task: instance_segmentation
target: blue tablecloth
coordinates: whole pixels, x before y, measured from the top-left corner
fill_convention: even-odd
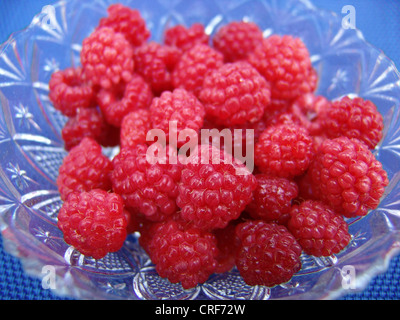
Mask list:
[[[356,8],[356,27],[362,31],[367,41],[384,51],[387,56],[394,61],[399,70],[400,66],[400,0],[365,0],[359,1],[337,0],[314,0],[313,2],[316,6],[336,12],[338,15],[342,15],[342,7],[351,3]],[[53,294],[50,290],[43,289],[40,279],[33,278],[25,274],[18,259],[13,257],[3,250],[1,236],[0,239],[0,300],[10,299],[25,300],[61,299]],[[18,31],[26,27],[30,22],[35,14],[40,12],[42,7],[55,2],[48,0],[0,0],[0,43],[5,42],[12,32]],[[368,287],[361,293],[350,293],[342,298],[347,300],[362,299],[387,299],[396,300],[400,298],[400,255],[392,260],[386,272],[374,278]]]

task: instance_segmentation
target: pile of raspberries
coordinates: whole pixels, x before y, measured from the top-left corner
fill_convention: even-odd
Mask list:
[[[67,243],[83,254],[98,259],[121,248],[128,234],[140,234],[139,242],[153,262],[159,275],[188,289],[205,282],[213,273],[223,273],[236,267],[247,284],[272,287],[289,281],[301,268],[301,253],[318,257],[338,254],[350,243],[351,237],[348,231],[348,219],[363,216],[378,205],[388,183],[387,174],[372,152],[382,138],[383,119],[373,102],[359,98],[342,97],[332,102],[315,94],[319,78],[311,63],[309,52],[301,39],[286,35],[271,35],[265,38],[259,27],[252,22],[234,21],[221,26],[213,36],[206,33],[203,25],[198,23],[188,26],[178,25],[167,28],[161,42],[150,41],[150,33],[139,11],[119,4],[108,7],[108,15],[102,18],[94,31],[82,42],[81,66],[55,71],[49,83],[49,96],[55,108],[69,118],[61,132],[67,153],[60,168],[57,183],[63,203],[58,215],[58,225]],[[185,141],[174,141],[168,132],[171,121],[175,124],[177,133],[199,132],[203,129],[254,129],[254,168],[250,168],[222,147],[202,141],[193,153],[184,159],[177,153]],[[147,137],[150,129],[160,129],[167,133],[165,143]],[[104,147],[116,147],[117,153],[112,158],[105,156]]]

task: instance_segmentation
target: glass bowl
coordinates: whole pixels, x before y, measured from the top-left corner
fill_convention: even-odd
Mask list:
[[[378,208],[362,218],[348,220],[352,237],[350,245],[339,255],[323,258],[302,255],[302,269],[287,283],[271,288],[245,285],[235,268],[229,273],[213,276],[205,283],[189,290],[183,290],[179,284],[172,284],[158,276],[148,257],[138,244],[137,234],[130,235],[121,250],[98,260],[85,257],[64,242],[57,225],[57,214],[62,204],[55,182],[62,159],[66,155],[60,133],[66,118],[54,109],[48,97],[48,82],[52,73],[57,70],[79,65],[79,56],[82,40],[91,33],[109,5],[117,1],[105,0],[83,1],[72,0],[57,2],[36,16],[28,28],[16,34],[0,47],[0,218],[1,233],[6,250],[20,259],[26,272],[41,277],[50,277],[46,283],[57,295],[83,299],[333,299],[364,289],[374,276],[385,271],[391,258],[400,252],[400,184],[400,128],[399,124],[400,76],[394,65],[383,53],[366,42],[359,30],[342,28],[341,19],[330,12],[319,10],[306,0],[264,0],[260,1],[196,0],[118,1],[131,7],[139,9],[152,33],[152,40],[161,40],[164,29],[177,24],[190,25],[195,22],[203,23],[209,35],[229,21],[242,19],[255,22],[263,29],[265,38],[273,33],[289,34],[302,38],[312,55],[312,62],[320,77],[317,93],[333,100],[345,95],[360,96],[375,103],[384,117],[385,128],[384,137],[374,152],[389,175],[390,183]]]

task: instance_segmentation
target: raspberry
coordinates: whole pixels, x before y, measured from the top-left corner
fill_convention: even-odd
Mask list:
[[[67,199],[68,195],[73,192],[89,191],[93,189],[102,189],[106,191],[111,189],[110,175],[112,170],[112,163],[107,157],[103,155],[101,147],[96,141],[86,136],[78,145],[72,148],[64,159],[59,169],[59,174],[56,181],[60,194],[61,199],[63,200]]]
[[[49,82],[49,97],[55,108],[68,117],[75,116],[78,109],[83,108],[89,108],[95,106],[94,92],[93,88],[89,85],[86,84],[82,74],[82,68],[78,67],[79,68],[68,68],[64,70],[60,70],[53,73]]]
[[[191,129],[197,132],[203,125],[205,113],[202,103],[191,93],[184,89],[178,88],[171,91],[164,91],[160,97],[155,97],[152,102],[149,109],[150,111],[150,116],[152,123],[152,128],[164,130],[168,143],[171,132],[170,131],[171,122],[176,121],[178,140],[179,138],[179,133],[186,129]]]
[[[177,200],[177,204],[181,209],[181,216],[184,220],[192,223],[196,227],[205,230],[210,230],[226,227],[231,220],[237,219],[250,201],[252,197],[252,193],[256,186],[256,181],[254,177],[244,165],[225,152],[210,145],[200,145],[198,149],[189,156],[184,162],[184,167],[182,171]]]
[[[234,21],[221,27],[216,33],[213,38],[213,47],[224,54],[225,62],[232,62],[246,59],[250,53],[252,53],[256,47],[262,43],[263,39],[263,34],[261,29],[254,22]]]
[[[262,118],[265,108],[270,104],[270,86],[262,76],[250,65],[246,62],[240,62],[228,63],[210,73],[205,77],[202,90],[200,91],[199,98],[203,103],[205,107],[207,116],[212,118],[215,123],[228,126],[239,125],[247,122],[252,123],[256,122]]]
[[[195,23],[189,27],[182,25],[177,25],[166,30],[164,36],[164,44],[171,46],[175,46],[183,51],[186,51],[198,44],[208,45],[209,41],[209,36],[205,32],[204,26],[199,23]]]
[[[121,126],[122,119],[130,112],[134,110],[148,108],[153,98],[153,94],[150,87],[141,76],[133,73],[132,79],[126,84],[110,89],[104,89],[100,90],[97,97],[100,109],[101,109],[108,123],[109,123],[117,127]]]
[[[127,233],[126,230],[127,224],[123,208],[123,201],[119,195],[102,190],[94,189],[88,192],[72,193],[63,204],[58,215],[58,226],[63,233],[65,242],[74,247],[83,255],[90,256],[96,259],[100,259],[110,252],[116,252],[121,248],[126,238]]]
[[[83,41],[82,48],[80,56],[83,69],[83,73],[87,81],[93,85],[108,89],[122,82],[130,82],[134,69],[133,50],[130,44],[121,33],[116,32],[111,28],[107,27],[97,28],[97,29]]]
[[[148,109],[138,109],[127,114],[123,119],[121,124],[120,139],[120,144],[121,148],[127,147],[132,148],[139,144],[146,144],[146,139],[147,133],[151,128],[151,120],[150,113]]]
[[[165,151],[165,155],[159,154],[154,156],[146,145],[140,144],[132,148],[122,148],[119,154],[115,156],[112,162],[114,169],[111,176],[113,191],[121,195],[125,202],[126,206],[135,209],[142,214],[148,219],[154,221],[162,221],[177,211],[176,198],[178,194],[178,183],[180,179],[181,171],[180,163],[174,164],[170,157],[170,152],[172,149],[167,146],[164,150],[160,146],[160,150]]]
[[[225,228],[219,229],[214,230],[213,233],[215,237],[217,242],[218,254],[216,258],[217,264],[215,271],[217,273],[223,273],[231,270],[235,265],[236,253],[239,246],[238,240],[235,232],[237,224],[235,219],[235,221],[229,223]]]
[[[175,88],[183,88],[198,96],[202,88],[205,76],[212,70],[217,69],[223,65],[223,55],[209,46],[204,44],[197,44],[183,54],[176,65],[172,74],[172,83]]]
[[[298,205],[294,205],[290,212],[290,218],[288,224],[288,229],[294,236],[306,254],[313,255],[318,257],[323,256],[329,256],[337,254],[341,251],[349,244],[351,237],[348,231],[348,226],[343,217],[337,214],[327,205],[323,202],[315,200],[307,200]]]
[[[308,50],[301,39],[287,35],[281,36],[277,35],[273,35],[263,40],[262,44],[256,47],[253,52],[249,55],[248,60],[271,85],[271,95],[273,99],[293,100],[303,94],[315,91],[317,83],[317,76],[315,71],[312,67]]]
[[[64,148],[69,151],[73,147],[79,144],[84,137],[89,137],[95,140],[100,144],[104,146],[114,146],[118,144],[118,140],[110,141],[112,140],[107,141],[114,133],[115,129],[106,122],[103,115],[99,109],[95,108],[90,108],[88,109],[78,109],[77,113],[74,117],[70,117],[62,129],[62,136],[64,143]]]
[[[116,32],[122,33],[132,46],[139,46],[145,42],[150,36],[150,33],[146,26],[146,23],[138,10],[134,10],[121,4],[112,4],[107,8],[108,16],[100,19],[99,26],[102,27],[110,27]]]
[[[253,193],[253,199],[247,207],[246,210],[250,216],[257,220],[263,220],[269,222],[275,222],[283,225],[288,220],[293,200],[298,196],[298,185],[293,181],[285,178],[273,177],[263,174],[256,174],[255,177],[257,180],[257,187]]]
[[[151,87],[155,95],[159,95],[166,90],[172,90],[173,88],[171,76],[171,72],[181,56],[181,50],[172,46],[162,45],[156,42],[153,41],[145,43],[135,49],[134,56],[135,68],[136,72],[142,76]]]
[[[323,141],[315,157],[310,166],[308,171],[315,193],[319,195],[321,199],[331,206],[337,213],[349,218],[366,215],[370,209],[375,209],[378,205],[388,183],[388,177],[381,164],[375,157],[364,143],[356,139],[350,139],[346,137],[341,137],[333,139],[327,139]]]
[[[238,251],[236,259],[236,264],[239,271],[245,282],[249,285],[260,285],[272,287],[289,281],[296,272],[300,270],[301,266],[301,262],[300,257],[302,250],[300,246],[294,237],[284,226],[259,220],[254,220],[242,223],[237,226],[236,233],[241,242]]]
[[[218,251],[215,238],[211,233],[203,232],[194,228],[184,228],[176,222],[172,221],[162,223],[158,223],[152,229],[153,235],[148,247],[152,261],[155,265],[158,273],[161,277],[166,278],[172,283],[180,283],[184,289],[192,288],[199,284],[204,283],[215,270],[217,263],[216,258]]]
[[[125,207],[124,210],[124,214],[127,224],[126,231],[127,229],[127,234],[131,234],[137,231],[139,231],[140,225],[140,220],[138,217],[138,212],[134,209]]]
[[[328,138],[336,138],[341,136],[345,136],[349,138],[356,138],[362,141],[371,149],[375,148],[375,147],[382,138],[383,122],[383,118],[374,103],[369,100],[365,100],[359,97],[352,99],[346,96],[339,100],[332,102],[330,106],[321,111],[320,120],[324,132]]]
[[[291,124],[282,124],[284,125],[271,126],[266,129],[261,135],[255,147],[255,163],[262,173],[288,178],[292,178],[302,174],[306,171],[311,161],[314,154],[313,145],[313,141],[304,127]]]

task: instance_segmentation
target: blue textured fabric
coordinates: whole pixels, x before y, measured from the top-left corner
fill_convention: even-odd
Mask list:
[[[394,61],[398,69],[400,68],[400,0],[365,0],[359,1],[337,0],[314,0],[313,2],[316,6],[336,12],[340,17],[343,6],[351,4],[356,8],[356,27],[362,31],[366,40],[383,51],[390,58]],[[40,279],[33,278],[25,274],[18,259],[3,251],[2,241],[0,236],[0,300],[48,300],[63,299],[56,296],[49,290],[43,289]],[[24,28],[29,24],[35,14],[39,13],[44,5],[54,3],[54,1],[44,0],[0,0],[0,43],[6,41],[11,34]],[[374,278],[366,289],[360,293],[353,293],[349,289],[349,294],[343,297],[342,300],[383,299],[396,300],[400,298],[400,255],[392,260],[386,272]]]

